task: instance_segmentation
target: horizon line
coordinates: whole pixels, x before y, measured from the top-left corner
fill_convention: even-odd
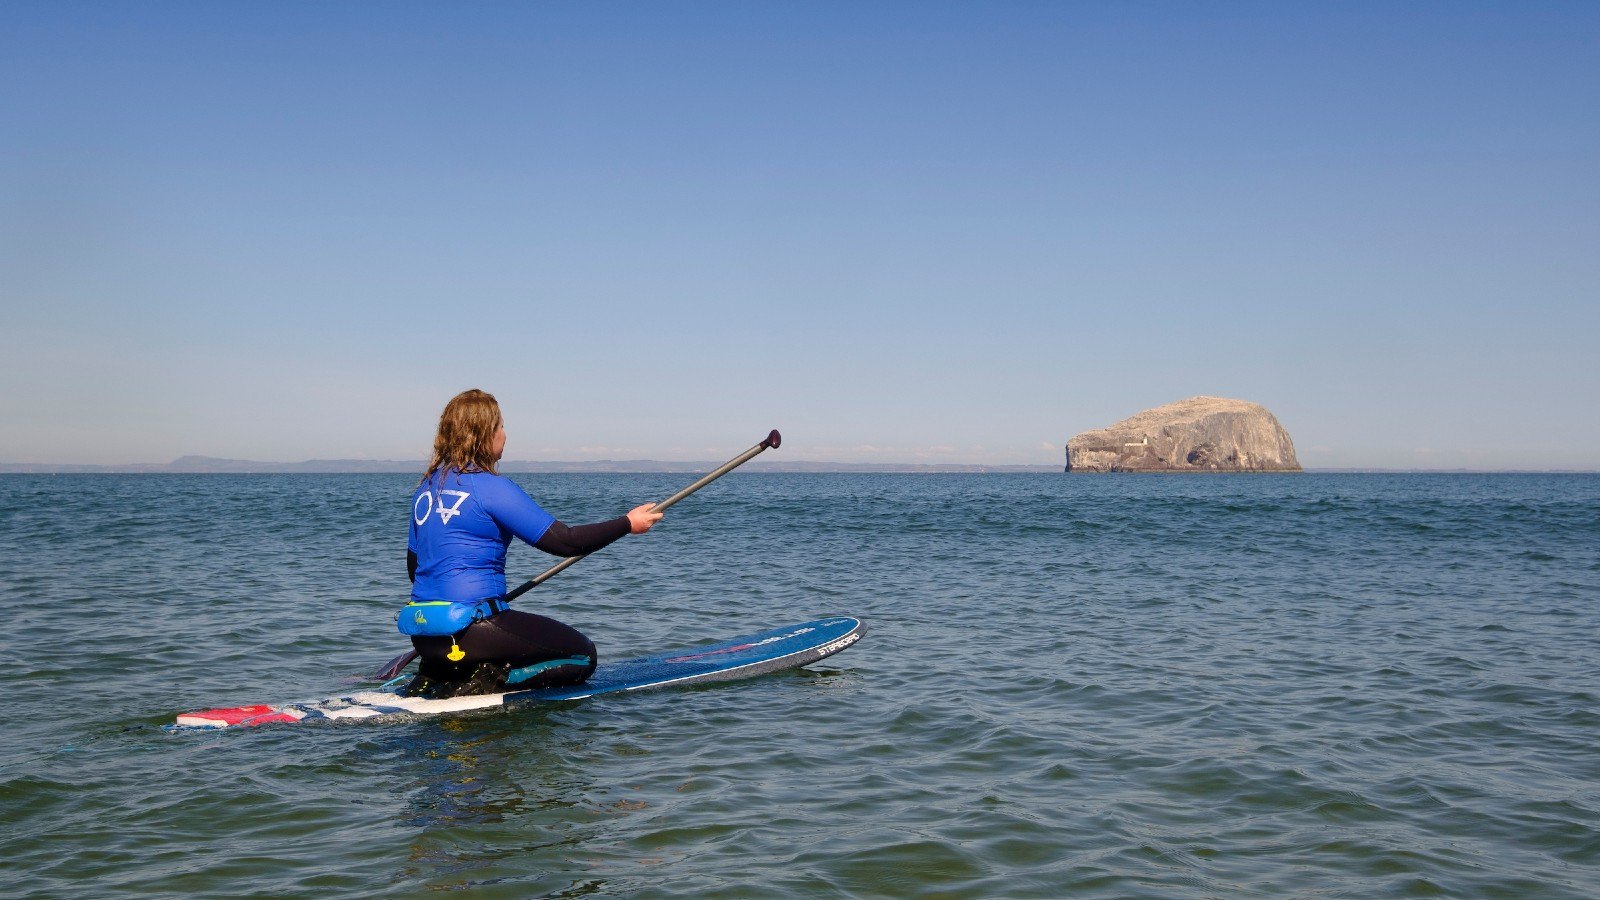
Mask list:
[[[420,472],[427,466],[423,460],[352,458],[316,458],[292,462],[269,461],[190,455],[164,463],[22,463],[0,462],[0,474],[394,474]],[[764,460],[752,462],[746,471],[776,473],[898,473],[935,472],[968,473],[1065,473],[1064,464],[955,462],[848,462],[824,460]],[[680,461],[640,458],[636,459],[562,460],[505,460],[498,466],[503,474],[556,474],[575,473],[618,474],[681,473],[714,469],[721,463],[713,461]],[[1439,468],[1379,466],[1302,466],[1301,473],[1323,474],[1600,474],[1600,469],[1551,467]],[[1234,472],[1180,472],[1163,474],[1298,474],[1292,471],[1278,473]],[[1152,473],[1075,473],[1080,474],[1148,474]]]

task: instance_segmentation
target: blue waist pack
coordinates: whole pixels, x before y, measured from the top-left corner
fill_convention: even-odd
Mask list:
[[[508,604],[498,598],[474,602],[428,601],[410,601],[397,614],[397,627],[401,633],[411,636],[448,636],[458,634],[475,622],[483,620],[509,608]]]

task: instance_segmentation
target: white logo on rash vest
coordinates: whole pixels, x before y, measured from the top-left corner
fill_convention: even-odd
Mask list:
[[[461,514],[461,505],[471,494],[467,492],[440,489],[437,510],[443,524],[447,524],[452,517]],[[435,508],[434,495],[429,491],[424,491],[419,494],[414,502],[414,522],[419,526],[423,525]],[[454,502],[448,506],[444,505],[446,495],[454,498]],[[426,507],[422,506],[426,500]]]
[[[452,517],[459,514],[461,505],[470,495],[469,493],[455,490],[445,490],[441,489],[437,509],[443,524],[447,524]],[[445,496],[454,496],[454,503],[447,507],[445,505]]]

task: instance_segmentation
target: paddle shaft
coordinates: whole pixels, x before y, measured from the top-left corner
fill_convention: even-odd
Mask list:
[[[774,449],[780,446],[782,436],[774,428],[764,440],[729,461],[668,498],[655,504],[652,508],[653,512],[664,511],[767,449]],[[518,597],[585,558],[587,554],[567,558],[509,592],[502,598],[507,602]],[[379,680],[387,680],[396,676],[419,654],[413,649],[394,658],[374,675]]]
[[[665,510],[768,449],[778,447],[782,439],[778,431],[772,430],[766,439],[666,499],[653,505],[651,512],[659,512]],[[559,563],[507,593],[503,599],[508,602],[518,597],[585,558],[586,554],[566,558]]]

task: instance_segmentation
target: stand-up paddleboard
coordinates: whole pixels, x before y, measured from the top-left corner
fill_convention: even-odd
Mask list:
[[[854,617],[839,616],[778,628],[709,645],[602,664],[586,682],[568,687],[537,689],[434,700],[401,696],[396,692],[408,676],[398,678],[378,689],[328,699],[277,706],[257,705],[208,710],[178,715],[176,725],[219,728],[326,719],[353,719],[406,714],[436,714],[503,706],[522,702],[574,700],[613,692],[739,679],[810,664],[851,646],[864,635],[864,624]]]

